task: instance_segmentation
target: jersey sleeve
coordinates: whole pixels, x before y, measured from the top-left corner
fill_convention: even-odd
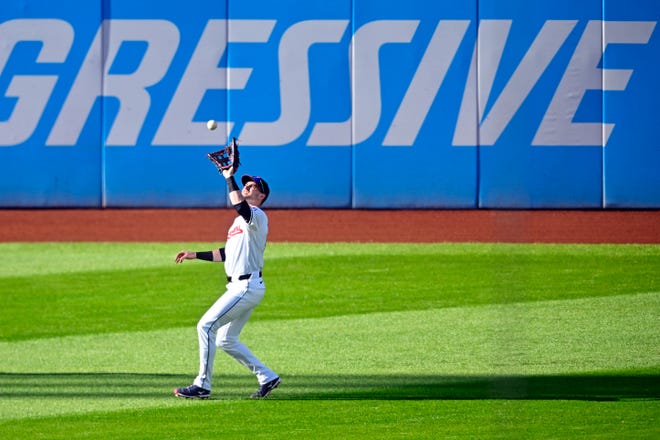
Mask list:
[[[252,210],[247,201],[243,200],[238,204],[234,205],[234,207],[240,216],[245,220],[247,224],[250,224],[252,219]]]

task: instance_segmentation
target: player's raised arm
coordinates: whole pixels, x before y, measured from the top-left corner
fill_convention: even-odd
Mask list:
[[[234,171],[232,168],[221,171],[227,182],[228,190],[230,201],[240,216],[249,224],[251,220],[252,212],[250,207],[239,188],[233,175]]]
[[[225,178],[227,182],[230,201],[235,206],[239,204],[245,200],[240,190],[234,177],[234,171],[233,167],[228,169],[224,170],[223,169],[222,174]]]

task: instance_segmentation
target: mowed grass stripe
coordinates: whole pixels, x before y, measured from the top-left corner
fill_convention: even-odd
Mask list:
[[[660,338],[660,292],[600,298],[387,313],[308,319],[253,322],[245,330],[244,341],[283,376],[284,383],[272,398],[280,400],[375,399],[395,400],[496,399],[552,399],[603,400],[660,398],[660,354],[657,343]],[[176,406],[181,403],[170,394],[172,388],[190,383],[196,371],[197,346],[193,329],[173,329],[148,332],[135,332],[0,343],[0,413],[2,420],[96,412]],[[214,400],[243,400],[257,386],[252,375],[222,353],[216,361]]]
[[[468,400],[392,400],[258,401],[179,402],[176,408],[157,408],[145,410],[99,413],[64,417],[0,422],[0,431],[13,439],[33,439],[46,438],[50,440],[92,439],[180,439],[201,438],[300,439],[358,439],[381,438],[418,439],[474,438],[485,439],[516,439],[539,438],[582,439],[587,438],[619,440],[623,438],[657,439],[657,415],[660,405],[656,402],[623,401],[619,402],[600,402],[553,400]]]
[[[470,255],[480,258],[484,257],[503,258],[505,263],[508,257],[538,258],[550,255],[570,259],[575,257],[582,258],[586,255],[609,258],[637,256],[643,258],[658,258],[660,254],[660,245],[621,245],[601,244],[597,245],[473,243],[426,243],[422,244],[386,243],[270,243],[266,250],[266,260],[318,257],[383,256],[392,257],[406,255],[444,256],[448,257]],[[156,267],[171,267],[175,253],[181,249],[209,249],[224,243],[111,243],[105,242],[37,243],[0,243],[0,250],[11,257],[0,268],[0,279],[18,276],[69,273],[104,270],[149,268]]]
[[[473,305],[566,299],[660,291],[660,246],[615,245],[520,245],[436,244],[432,245],[326,244],[320,245],[275,243],[268,246],[266,269],[267,297],[254,314],[253,320],[289,319],[412,310],[422,310]],[[155,330],[192,325],[224,289],[222,265],[191,261],[176,267],[171,259],[182,244],[65,243],[61,244],[0,244],[0,250],[17,257],[9,260],[0,273],[0,297],[4,305],[0,312],[0,340],[11,341],[57,336]],[[190,244],[191,249],[209,248],[208,244]]]

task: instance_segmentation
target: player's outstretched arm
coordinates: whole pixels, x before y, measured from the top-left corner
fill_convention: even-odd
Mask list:
[[[183,250],[178,253],[175,258],[175,263],[181,263],[185,260],[198,259],[207,261],[220,262],[224,261],[225,254],[224,253],[224,247],[219,249],[214,249],[213,251],[209,251],[197,252],[193,251]]]
[[[186,251],[188,250],[182,250],[176,255],[175,259],[175,263],[180,264],[178,263],[182,263],[184,260],[195,259],[196,257],[196,252]]]

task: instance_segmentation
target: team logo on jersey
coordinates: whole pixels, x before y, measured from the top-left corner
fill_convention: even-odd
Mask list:
[[[243,233],[244,232],[241,228],[241,227],[237,225],[233,228],[229,230],[227,237],[227,240],[235,236]]]

